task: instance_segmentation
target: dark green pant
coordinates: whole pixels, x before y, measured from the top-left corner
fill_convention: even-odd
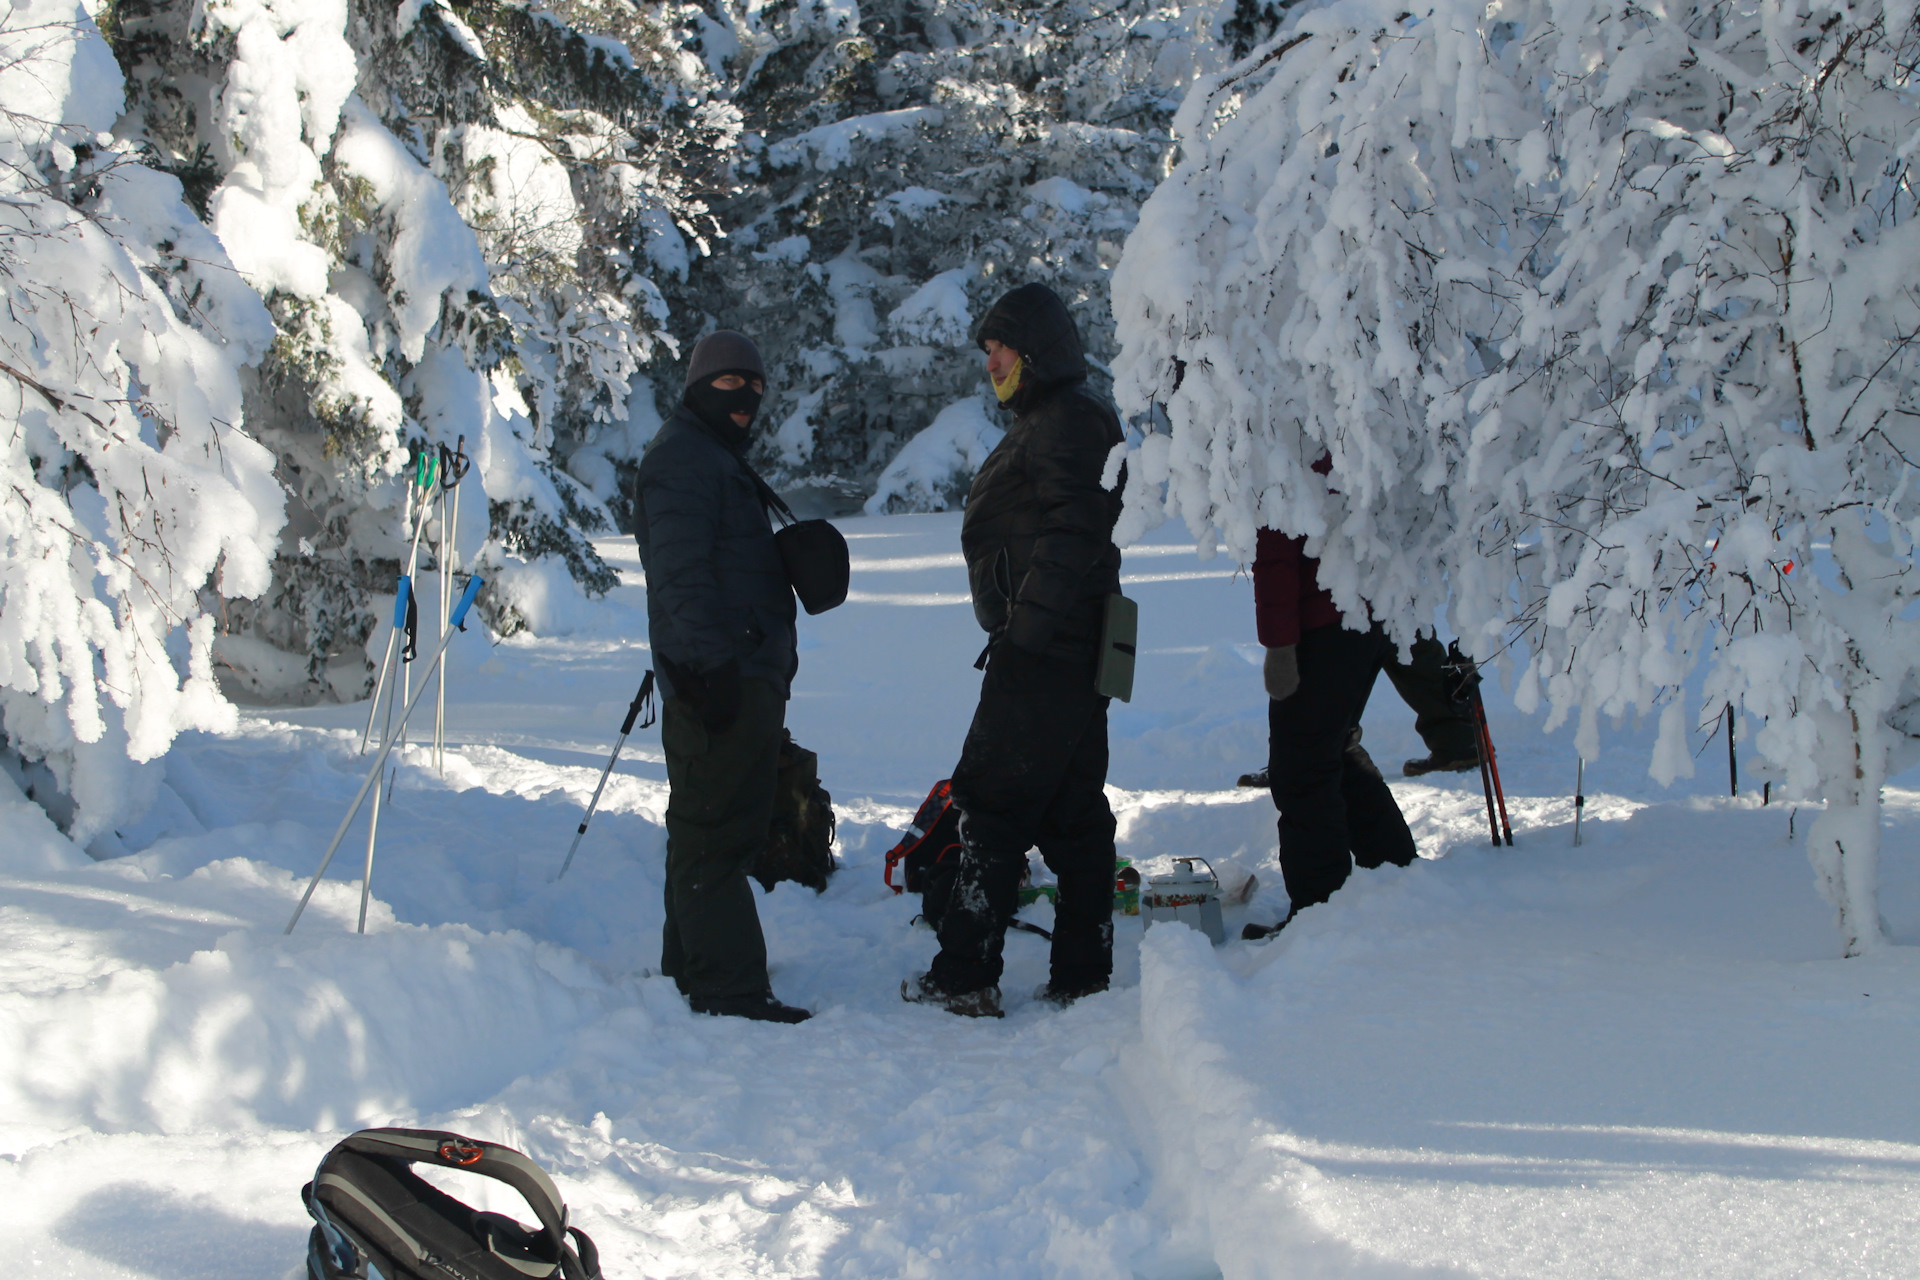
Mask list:
[[[724,733],[710,734],[684,700],[668,698],[662,711],[662,737],[670,789],[666,821],[668,837],[662,967],[690,997],[724,997],[769,991],[766,949],[747,870],[768,837],[775,797],[778,748],[782,742],[785,702],[773,684],[755,679],[742,680],[741,708],[735,723]]]
[[[1388,658],[1383,669],[1400,696],[1416,714],[1415,729],[1432,755],[1448,761],[1477,759],[1478,737],[1476,725],[1468,708],[1453,701],[1449,690],[1454,681],[1445,670],[1448,650],[1433,635],[1422,633],[1412,643],[1408,662],[1401,663],[1396,654]]]

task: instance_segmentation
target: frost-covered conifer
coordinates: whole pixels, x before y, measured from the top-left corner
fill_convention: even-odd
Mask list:
[[[700,37],[700,51],[727,80],[748,125],[732,167],[737,193],[713,205],[728,235],[691,261],[684,279],[662,280],[683,339],[720,324],[752,333],[772,361],[772,392],[760,447],[761,465],[790,485],[820,484],[844,496],[865,494],[907,441],[950,406],[982,390],[978,356],[966,346],[971,326],[1000,291],[1031,280],[1052,285],[1072,306],[1097,362],[1113,351],[1107,277],[1140,204],[1166,169],[1171,113],[1193,76],[1224,61],[1220,23],[1236,10],[1211,4],[908,0],[860,5],[851,0],[802,0],[774,5],[730,3],[712,10]],[[921,450],[956,460],[957,470],[873,494],[878,509],[942,506],[965,488],[965,449]],[[1260,5],[1242,5],[1257,23]]]
[[[109,134],[123,107],[123,85],[111,53],[85,8],[71,0],[31,0],[9,6],[0,19],[0,489],[0,759],[81,845],[112,851],[114,825],[146,805],[158,781],[152,763],[182,730],[230,728],[236,714],[213,680],[214,590],[230,600],[257,596],[269,587],[269,563],[284,516],[271,454],[244,433],[239,366],[264,354],[274,329],[258,297],[237,278],[222,247],[183,201],[179,181],[142,165]]]
[[[488,1],[461,5],[467,40],[410,40],[380,73],[407,102],[407,114],[440,138],[434,161],[488,257],[495,296],[512,325],[517,376],[543,455],[559,462],[601,502],[622,513],[628,500],[615,469],[636,458],[658,425],[653,389],[640,368],[676,350],[665,328],[667,306],[653,276],[684,273],[689,250],[702,251],[719,233],[704,201],[740,128],[738,111],[720,98],[704,63],[684,50],[689,33],[669,20],[675,9],[598,0],[572,0],[551,10]],[[568,523],[594,532],[606,527],[605,515],[554,474]],[[527,553],[568,539],[564,554],[573,559],[572,535],[554,528],[519,540]],[[596,592],[611,582],[598,563],[574,576]],[[497,512],[495,535],[506,535],[523,520],[544,518],[524,505],[505,525]]]
[[[1516,690],[1522,709],[1547,704],[1549,727],[1577,713],[1579,751],[1597,755],[1599,714],[1658,716],[1657,779],[1688,774],[1687,725],[1713,726],[1730,702],[1790,793],[1826,799],[1808,848],[1851,955],[1884,938],[1875,903],[1881,783],[1910,745],[1920,638],[1906,614],[1916,595],[1920,441],[1920,235],[1912,161],[1920,118],[1912,75],[1920,44],[1911,1],[1635,4],[1628,0],[1446,0],[1425,6],[1343,0],[1293,17],[1273,42],[1194,88],[1179,117],[1183,162],[1145,208],[1114,280],[1123,406],[1165,405],[1173,433],[1149,438],[1130,470],[1129,529],[1176,514],[1246,559],[1261,525],[1304,533],[1343,609],[1371,608],[1402,640],[1443,606],[1464,643],[1485,659],[1516,629],[1532,652]],[[1704,704],[1683,706],[1685,681],[1704,666]],[[1332,486],[1307,468],[1330,451]]]
[[[655,56],[645,69],[623,42],[581,33],[550,12],[515,3],[350,3],[346,0],[126,0],[115,10],[114,42],[136,92],[126,128],[184,180],[247,282],[268,302],[278,333],[248,392],[252,428],[275,452],[293,501],[270,592],[256,604],[229,607],[220,644],[227,677],[259,697],[358,697],[371,679],[365,648],[408,546],[407,458],[418,448],[465,444],[472,461],[453,542],[458,567],[487,571],[489,621],[511,631],[558,565],[590,593],[615,581],[583,535],[609,526],[604,507],[557,464],[605,430],[625,441],[632,376],[653,355],[664,312],[637,245],[656,220],[691,222],[702,213],[680,176],[700,158],[698,139],[729,130],[733,114],[703,103],[697,60]],[[428,565],[442,532],[427,530]]]

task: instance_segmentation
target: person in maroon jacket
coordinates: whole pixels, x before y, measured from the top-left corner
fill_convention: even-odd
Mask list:
[[[1367,618],[1363,630],[1353,630],[1317,579],[1318,560],[1304,554],[1305,539],[1262,528],[1258,534],[1253,572],[1259,641],[1265,647],[1264,682],[1270,697],[1269,790],[1279,811],[1279,858],[1290,903],[1289,920],[1303,908],[1325,901],[1347,880],[1353,866],[1410,865],[1416,855],[1414,841],[1388,785],[1357,744],[1356,730],[1378,674],[1396,650],[1381,625]],[[1287,921],[1274,926],[1248,925],[1244,935],[1252,939],[1277,932]]]

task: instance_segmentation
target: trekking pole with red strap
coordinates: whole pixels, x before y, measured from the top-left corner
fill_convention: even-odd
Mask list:
[[[1487,794],[1489,816],[1493,844],[1497,847],[1503,843],[1510,848],[1514,843],[1497,766],[1497,761],[1479,688],[1477,681],[1472,690],[1471,698],[1479,740],[1483,781]],[[1498,824],[1494,825],[1494,811],[1496,800],[1498,805]]]
[[[1491,776],[1488,766],[1486,741],[1476,714],[1475,721],[1477,762],[1482,780],[1492,843],[1496,848],[1501,846],[1500,833],[1497,822],[1494,803]]]
[[[1505,826],[1505,844],[1511,846],[1512,838],[1491,737],[1480,692],[1480,677],[1475,662],[1461,653],[1456,642],[1451,642],[1444,669],[1456,675],[1457,683],[1451,692],[1454,703],[1470,711],[1476,737],[1476,752],[1486,802],[1491,841],[1496,848],[1503,844],[1502,830]]]

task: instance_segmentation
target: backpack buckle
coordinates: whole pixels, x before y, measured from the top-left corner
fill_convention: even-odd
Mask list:
[[[482,1147],[457,1140],[442,1143],[438,1152],[441,1159],[462,1166],[469,1166],[477,1163],[483,1158],[485,1153]]]

